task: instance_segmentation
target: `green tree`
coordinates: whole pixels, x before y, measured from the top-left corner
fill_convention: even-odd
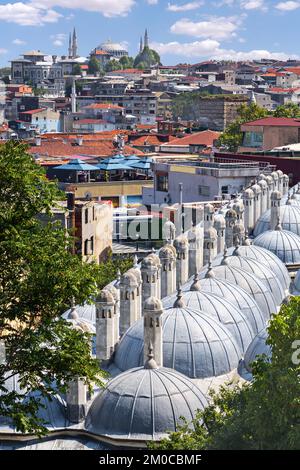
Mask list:
[[[1,146],[0,153],[0,340],[5,343],[6,355],[5,361],[0,363],[0,416],[6,416],[11,418],[19,431],[39,434],[45,431],[44,424],[38,417],[39,395],[51,399],[56,393],[65,391],[67,382],[77,376],[82,377],[90,388],[92,383],[102,384],[103,373],[94,359],[90,355],[90,336],[71,328],[68,322],[60,318],[61,313],[70,306],[71,299],[80,304],[96,295],[98,291],[98,282],[106,279],[97,265],[84,263],[80,258],[71,254],[72,237],[53,222],[51,210],[63,196],[54,182],[48,181],[43,170],[26,151],[26,147],[22,144],[10,142]],[[5,378],[18,375],[21,386],[25,387],[28,398],[24,400],[24,392],[8,392],[5,383]],[[42,212],[47,214],[50,220],[47,224],[42,224],[37,216]]]
[[[106,64],[105,69],[106,72],[112,72],[116,70],[121,70],[119,69],[123,67],[121,67],[119,61],[115,59],[112,59]]]
[[[133,66],[134,60],[132,57],[126,56],[122,56],[119,62],[121,66],[122,69],[126,69],[134,67]]]
[[[72,75],[82,75],[81,67],[80,64],[74,64],[73,66]]]
[[[274,112],[274,117],[279,117],[296,118],[300,118],[300,107],[297,105],[293,103],[289,103],[285,105],[278,106]]]
[[[184,422],[179,430],[152,447],[162,449],[222,449],[231,450],[235,449],[290,450],[300,449],[300,408],[299,404],[300,390],[300,353],[295,350],[297,346],[299,352],[300,324],[300,297],[294,297],[288,304],[282,306],[280,312],[272,317],[268,330],[269,335],[267,342],[272,347],[272,355],[271,360],[262,354],[252,365],[253,381],[249,384],[233,384],[221,387],[219,393],[212,393],[212,402],[204,411],[200,412],[192,424]]]
[[[93,57],[89,60],[88,67],[88,72],[90,75],[94,75],[100,72],[100,64],[98,60],[94,57]]]
[[[243,104],[239,107],[238,112],[239,116],[229,125],[221,135],[219,139],[219,145],[224,146],[230,151],[235,152],[242,143],[243,134],[241,133],[240,127],[243,123],[266,117],[269,114],[268,111],[260,107],[254,103],[248,104],[250,105]]]

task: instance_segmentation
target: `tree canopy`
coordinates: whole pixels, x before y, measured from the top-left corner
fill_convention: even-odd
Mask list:
[[[230,384],[222,386],[219,392],[211,394],[212,401],[206,409],[200,412],[193,423],[184,422],[179,430],[152,447],[161,449],[200,450],[209,449],[236,450],[253,449],[268,450],[291,450],[300,449],[300,408],[299,404],[300,386],[300,297],[293,297],[287,305],[283,305],[279,313],[273,316],[269,325],[267,343],[272,347],[272,355],[271,360],[262,354],[252,365],[253,379],[251,383],[242,384]]]
[[[93,263],[87,264],[79,257],[71,254],[72,236],[54,222],[51,213],[58,200],[64,199],[64,194],[59,191],[55,182],[48,181],[43,170],[27,152],[24,144],[10,142],[1,146],[0,151],[0,340],[5,346],[5,360],[0,363],[0,416],[10,417],[20,432],[44,433],[44,424],[38,417],[39,395],[48,398],[66,390],[66,384],[75,377],[82,377],[89,387],[93,383],[102,384],[103,374],[98,363],[90,354],[90,336],[72,328],[69,323],[61,318],[61,314],[70,306],[72,300],[79,305],[95,297],[100,288],[113,280],[118,267],[117,263],[108,262],[104,268]],[[17,377],[21,385],[26,391],[8,391],[6,384],[7,377]],[[47,213],[50,221],[45,224],[36,217],[41,213]],[[127,269],[128,262],[119,263],[121,268]]]

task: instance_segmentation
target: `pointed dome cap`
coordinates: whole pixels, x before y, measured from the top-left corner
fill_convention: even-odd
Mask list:
[[[271,195],[271,200],[281,200],[282,198],[282,193],[280,191],[276,190],[272,192]]]
[[[244,361],[245,367],[250,373],[252,369],[251,364],[257,359],[259,355],[265,354],[269,358],[271,358],[272,351],[270,346],[266,344],[266,341],[268,336],[266,328],[265,328],[257,334],[249,346],[245,354]]]
[[[147,298],[144,303],[143,309],[150,312],[153,311],[163,311],[163,305],[160,299],[157,298],[153,296],[152,296],[148,298]]]
[[[279,175],[278,175],[277,171],[273,171],[271,174],[271,175],[275,182],[276,181],[279,179]]]
[[[167,244],[166,243],[159,251],[159,257],[161,261],[165,260],[166,259],[175,259],[176,257],[176,251],[173,245]]]
[[[255,183],[255,184],[251,186],[251,188],[254,194],[256,195],[260,194],[262,190],[261,191],[261,186],[257,183]]]
[[[207,204],[205,204],[204,207],[204,212],[207,214],[213,214],[215,213],[215,209],[213,205],[209,203]]]
[[[244,190],[243,193],[243,198],[252,199],[254,198],[254,193],[251,188],[248,188]]]
[[[254,239],[254,245],[262,247],[274,253],[280,260],[286,264],[295,264],[300,263],[300,236],[296,234],[286,230],[275,230],[273,231],[269,230],[262,233]],[[290,206],[283,206],[286,207],[292,207]]]
[[[123,285],[134,288],[134,287],[138,287],[138,284],[137,279],[134,273],[128,271],[122,275],[121,278],[120,285]]]
[[[214,228],[217,230],[221,230],[226,228],[226,222],[225,217],[221,214],[216,214],[214,218]]]
[[[165,367],[171,368],[192,378],[204,378],[217,376],[225,374],[237,368],[242,353],[230,331],[218,321],[201,311],[196,311],[186,307],[171,307],[164,311],[162,316],[163,334],[163,363]],[[122,371],[144,364],[144,333],[143,318],[134,324],[125,334],[122,338],[117,349],[114,361],[118,369]]]
[[[142,367],[129,370],[119,375],[108,383],[107,387],[96,396],[89,410],[84,427],[90,432],[96,435],[119,439],[127,439],[131,441],[156,440],[166,437],[168,432],[175,432],[180,424],[180,418],[184,417],[189,423],[196,417],[197,410],[203,410],[208,404],[207,400],[201,391],[190,379],[170,369],[164,368],[146,369]]]
[[[237,212],[232,208],[231,208],[227,210],[225,215],[225,219],[236,219],[237,217]]]
[[[268,185],[265,179],[260,179],[257,184],[259,185],[262,190],[265,190],[268,186]]]
[[[175,238],[174,242],[174,246],[177,252],[178,251],[186,251],[188,248],[188,244],[189,246],[188,238],[183,234]]]
[[[233,203],[232,208],[236,213],[237,214],[243,213],[244,211],[244,207],[243,200],[238,198],[236,198]]]
[[[96,302],[110,305],[114,305],[115,303],[115,301],[113,295],[109,290],[104,289],[102,290],[101,290],[96,299]]]

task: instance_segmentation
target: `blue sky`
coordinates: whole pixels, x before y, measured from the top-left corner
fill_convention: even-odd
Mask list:
[[[0,0],[0,66],[6,65],[9,60],[30,49],[39,49],[49,54],[65,55],[67,48],[67,34],[75,26],[77,31],[80,55],[86,55],[96,46],[108,38],[126,44],[131,55],[136,55],[140,36],[148,26],[151,43],[161,55],[163,63],[167,65],[182,62],[194,63],[211,58],[226,59],[272,57],[277,58],[300,57],[300,35],[299,31],[300,11],[300,1],[260,0],[138,0],[25,0],[11,1]]]

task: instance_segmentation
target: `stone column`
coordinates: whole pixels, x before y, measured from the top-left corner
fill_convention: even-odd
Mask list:
[[[243,199],[245,210],[244,220],[245,224],[245,229],[248,230],[249,234],[252,233],[254,226],[254,194],[251,188],[247,188],[243,193]]]
[[[181,285],[185,284],[189,277],[189,246],[187,237],[185,235],[181,235],[175,239],[174,243],[174,247],[176,251],[177,256],[176,257],[176,284],[177,284],[176,288]]]
[[[132,272],[127,272],[121,276],[120,285],[120,335],[122,336],[134,323],[138,317],[138,310],[137,312],[138,305],[136,300],[138,288],[138,285],[136,277]]]
[[[278,191],[273,191],[271,195],[271,209],[270,228],[271,230],[275,230],[276,227],[278,223],[278,220],[280,220],[280,203],[282,198],[282,194]]]
[[[173,245],[167,244],[159,250],[159,254],[161,266],[162,266],[161,271],[161,297],[162,299],[172,294],[176,291],[176,251]]]
[[[154,359],[159,367],[163,367],[163,333],[162,322],[163,306],[161,302],[158,298],[153,297],[149,297],[145,302],[143,307],[144,325],[144,362],[146,362],[148,357],[149,345],[152,344]]]
[[[112,294],[107,290],[102,290],[97,297],[95,302],[96,308],[96,357],[100,363],[105,363],[109,361],[114,351],[116,340],[115,342],[116,335],[115,314],[115,301]]]

